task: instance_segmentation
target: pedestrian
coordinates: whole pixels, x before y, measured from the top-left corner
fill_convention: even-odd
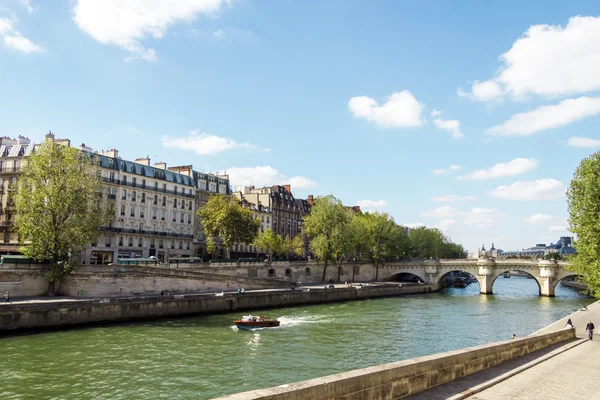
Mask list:
[[[5,303],[10,303],[10,296],[9,291],[6,291],[4,294]]]
[[[566,327],[568,327],[572,329],[574,328],[574,326],[570,318],[569,318],[567,322]]]
[[[589,340],[593,340],[593,331],[595,327],[591,320],[590,320],[588,324],[586,325],[586,329],[588,332],[588,334]]]
[[[512,334],[512,338],[510,339],[516,339],[516,337],[517,339],[516,334]]]

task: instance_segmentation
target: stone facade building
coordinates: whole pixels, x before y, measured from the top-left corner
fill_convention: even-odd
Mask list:
[[[121,159],[116,149],[98,153],[82,144],[79,149],[94,155],[100,168],[101,179],[104,183],[103,198],[113,204],[114,216],[107,226],[101,228],[101,234],[80,256],[80,262],[86,264],[103,264],[114,263],[120,258],[143,258],[154,256],[163,261],[176,256],[202,256],[204,241],[196,211],[206,203],[209,193],[230,194],[228,177],[193,172],[192,166],[166,168],[166,163],[160,162],[151,165],[150,158],[141,158],[131,161]],[[18,235],[13,230],[14,213],[11,184],[16,182],[26,159],[39,145],[33,144],[27,139],[21,137],[17,139],[4,138],[0,139],[0,236],[3,240],[0,244],[0,254],[19,253]],[[53,140],[66,146],[71,146],[68,139],[55,139],[51,133],[46,136],[46,140]]]

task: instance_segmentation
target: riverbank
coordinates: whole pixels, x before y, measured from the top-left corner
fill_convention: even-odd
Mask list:
[[[431,292],[433,288],[429,285],[417,284],[373,284],[350,287],[338,287],[331,289],[321,287],[307,287],[302,290],[278,289],[247,291],[243,294],[232,292],[215,295],[215,293],[187,294],[168,296],[152,296],[82,299],[74,298],[41,300],[37,299],[0,305],[0,333],[14,332],[30,330],[53,329],[90,324],[121,322],[150,319],[240,311],[359,300]]]

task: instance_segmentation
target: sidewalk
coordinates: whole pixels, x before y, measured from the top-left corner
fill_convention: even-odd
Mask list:
[[[439,386],[405,398],[413,400],[463,399],[476,400],[540,400],[593,399],[600,398],[600,365],[600,337],[595,336],[593,341],[588,341],[585,326],[590,320],[599,327],[594,332],[600,335],[600,301],[588,306],[588,311],[579,311],[544,328],[534,334],[553,332],[565,328],[566,322],[570,317],[575,326],[578,338],[575,342],[558,344],[526,356]]]

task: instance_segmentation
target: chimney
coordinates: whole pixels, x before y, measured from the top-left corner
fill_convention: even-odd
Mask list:
[[[134,164],[135,163],[146,166],[150,166],[150,161],[151,161],[149,157],[145,157],[147,158],[138,158],[134,160]]]
[[[191,177],[193,176],[193,170],[192,165],[187,165],[185,166],[181,166],[169,167],[168,170],[174,172]]]
[[[154,165],[155,168],[166,170],[167,169],[167,165],[166,162],[156,162]]]
[[[102,155],[113,158],[119,158],[118,155],[118,150],[116,149],[109,149],[111,150],[104,151],[103,150]]]
[[[57,144],[62,145],[66,147],[70,147],[70,140],[68,139],[64,139],[56,138],[55,141]]]
[[[313,199],[314,201],[313,195],[308,195],[307,201],[312,208],[313,205]]]
[[[45,135],[46,141],[54,141],[55,135],[50,131],[49,130],[48,134]]]
[[[85,145],[85,143],[81,143],[80,148],[80,149],[84,151],[93,152],[93,149],[90,147]]]
[[[291,185],[289,184],[285,185],[282,186],[291,194]]]

